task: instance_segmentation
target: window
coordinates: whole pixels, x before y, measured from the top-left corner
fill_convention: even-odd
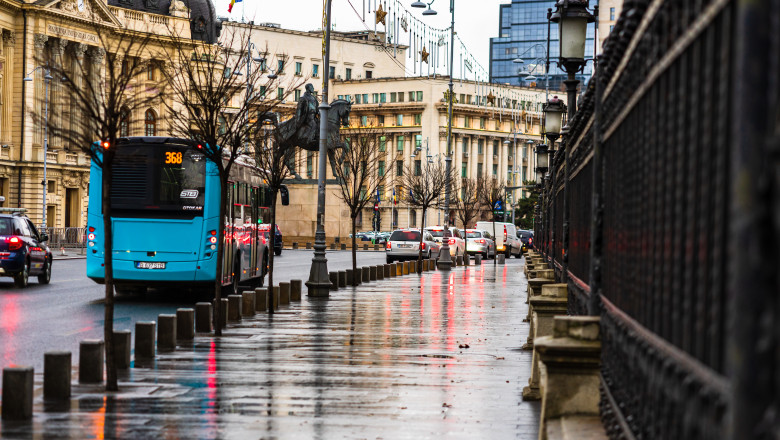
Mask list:
[[[422,91],[418,91],[416,92],[417,96],[417,101],[420,102],[423,100],[423,93]]]
[[[385,116],[383,115],[378,115],[377,118],[377,124],[380,126],[384,126],[385,118]]]
[[[352,69],[350,68],[346,68],[346,71],[345,76],[346,80],[350,80],[352,77]]]
[[[610,7],[609,14],[610,20],[613,21],[615,20],[615,7]]]
[[[56,181],[52,180],[48,180],[47,183],[47,193],[52,194],[56,193]]]
[[[404,136],[398,136],[397,139],[397,151],[402,152],[403,152],[404,148]]]
[[[412,227],[416,227],[417,225],[417,218],[416,211],[411,209],[410,214],[410,226]],[[415,231],[416,232],[417,240],[419,240],[419,232]]]
[[[468,116],[464,116],[464,128],[470,128],[471,124],[471,118]]]
[[[300,89],[296,89],[295,92],[295,100],[298,101],[300,100],[301,96],[301,91]]]
[[[318,78],[319,76],[319,65],[317,64],[313,64],[312,72],[312,76],[315,78]]]
[[[277,89],[277,99],[281,101],[284,99],[284,88],[280,88],[282,87],[278,88]]]
[[[481,117],[480,120],[480,129],[485,129],[486,125],[486,119],[485,117]]]
[[[329,80],[330,79],[334,79],[335,77],[335,66],[330,66]]]
[[[261,72],[266,72],[267,70],[267,62],[265,58],[262,58],[260,62],[260,66]]]
[[[129,136],[129,112],[125,109],[124,109],[120,117],[120,137],[125,137]]]
[[[373,103],[379,103],[379,94],[377,93],[373,93],[372,96]]]
[[[484,141],[483,139],[479,139],[478,142],[478,154],[481,155],[484,153]]]
[[[368,98],[368,94],[364,94],[362,95],[363,97],[363,102],[364,104],[368,104],[369,102]]]
[[[467,164],[463,164],[462,166],[461,175],[462,178],[467,178]]]
[[[421,117],[422,115],[418,113],[414,115],[414,125],[421,125]]]
[[[155,112],[150,109],[145,112],[145,136],[156,136],[156,132],[157,124]]]
[[[397,99],[397,93],[395,92],[391,92],[390,95],[390,101],[391,103],[395,103]]]
[[[359,199],[361,200],[365,200],[367,196],[367,191],[366,186],[361,186],[359,190]]]
[[[153,63],[150,63],[147,68],[147,80],[153,81],[155,78],[155,67]]]
[[[356,94],[355,97],[356,98],[355,101],[356,104],[361,104],[362,102],[362,96],[360,94]]]
[[[417,176],[421,176],[422,172],[421,167],[421,160],[415,160],[415,175]]]
[[[500,145],[498,140],[494,140],[493,143],[493,154],[494,156],[498,156],[499,154],[499,147]]]
[[[380,93],[380,103],[385,103],[386,101],[386,93]]]
[[[403,176],[403,161],[399,160],[397,161],[396,162],[396,175],[400,177]]]
[[[380,136],[379,141],[379,151],[382,152],[386,152],[386,146],[387,142],[386,140],[386,136]]]
[[[311,176],[313,172],[313,153],[311,152],[307,152],[306,163],[306,171],[309,176]]]
[[[415,148],[417,149],[421,149],[422,145],[422,135],[420,134],[416,135],[415,136]]]
[[[278,60],[277,65],[277,73],[279,74],[283,74],[284,72],[284,60]]]
[[[409,102],[414,102],[415,100],[415,92],[410,92],[412,91],[408,92],[409,96]]]
[[[468,137],[464,137],[462,143],[462,148],[464,152],[467,152],[469,149],[469,139]]]
[[[493,164],[492,169],[492,173],[495,178],[497,175],[498,170],[498,166],[497,164]]]
[[[371,70],[366,70],[366,77],[367,79],[371,79],[373,77],[372,72]]]
[[[266,95],[266,86],[260,86],[260,97],[261,99],[265,99]]]
[[[385,162],[384,160],[380,160],[379,162],[378,160],[378,167],[377,165],[378,175],[379,177],[383,177],[385,173]]]
[[[404,102],[404,93],[402,92],[398,92],[398,102]]]
[[[402,126],[403,124],[403,114],[398,114],[396,117],[396,125],[398,126]]]
[[[368,116],[366,115],[362,115],[360,121],[361,126],[365,126],[364,127],[368,125]]]

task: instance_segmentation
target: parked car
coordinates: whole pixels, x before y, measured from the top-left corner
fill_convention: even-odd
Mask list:
[[[276,227],[276,231],[274,245],[274,252],[276,256],[281,255],[283,247],[283,237],[278,225],[277,223]],[[266,240],[270,240],[269,234],[270,230],[270,224],[260,224],[260,230]]]
[[[454,257],[466,255],[466,245],[462,231],[455,227],[450,227],[449,231],[445,231],[444,226],[440,226],[430,226],[425,228],[426,231],[430,232],[434,239],[439,243],[443,244],[444,237],[448,239],[448,244],[450,248],[450,255]]]
[[[521,248],[522,252],[526,252],[533,247],[533,235],[534,235],[533,231],[519,229],[517,235],[520,240],[522,244]]]
[[[414,260],[419,256],[420,244],[420,233],[419,229],[400,229],[392,232],[386,245],[386,260],[388,264],[395,261],[408,260]],[[423,232],[422,250],[423,258],[430,259],[438,259],[440,251],[441,245],[435,241],[429,232]]]
[[[482,221],[476,223],[475,229],[481,229],[493,233],[493,228],[495,223],[495,238],[497,252],[505,254],[507,258],[513,255],[519,259],[522,255],[521,247],[522,245],[520,240],[517,236],[517,229],[515,225],[511,223]]]
[[[0,276],[12,276],[17,287],[27,287],[29,276],[37,276],[39,284],[49,284],[51,277],[53,260],[51,251],[45,243],[48,239],[47,233],[40,234],[28,217],[23,214],[23,210],[7,208],[0,211]]]
[[[491,257],[495,257],[496,253],[495,241],[494,241],[492,236],[488,231],[476,229],[466,229],[466,249],[468,254],[481,254],[486,259]]]

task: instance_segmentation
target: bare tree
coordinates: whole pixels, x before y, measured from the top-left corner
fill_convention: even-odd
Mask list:
[[[461,221],[464,229],[468,229],[472,221],[476,219],[480,210],[479,193],[478,180],[471,178],[464,178],[460,180],[460,184],[458,188],[452,188],[458,194],[454,199],[458,217]]]
[[[418,273],[421,273],[422,249],[424,226],[428,209],[435,205],[445,190],[448,179],[445,164],[439,156],[436,156],[410,163],[405,168],[402,178],[404,190],[408,190],[407,202],[409,205],[419,207],[422,213],[420,233],[420,244],[418,252]],[[449,231],[445,231],[445,238],[446,238]]]
[[[278,132],[273,126],[259,126],[253,142],[254,152],[254,158],[257,173],[267,184],[270,194],[270,214],[268,276],[268,287],[273,288],[274,260],[274,252],[276,237],[276,202],[280,191],[287,191],[284,182],[293,175],[298,166],[295,154],[287,154],[283,149],[279,147]],[[273,300],[272,295],[267,295],[267,307],[269,315],[274,313]]]
[[[491,217],[493,224],[493,237],[496,237],[495,222],[495,216],[494,211],[499,203],[503,207],[505,204],[504,195],[505,197],[505,183],[497,178],[489,176],[484,176],[479,178],[477,184],[479,190],[478,193],[479,204],[491,213]]]
[[[60,117],[48,118],[48,134],[72,148],[83,150],[102,171],[101,189],[102,195],[104,279],[105,291],[104,316],[104,337],[106,353],[106,389],[110,391],[118,390],[113,337],[114,304],[112,206],[111,201],[113,166],[119,139],[122,135],[122,125],[133,123],[133,118],[143,113],[142,109],[160,101],[161,90],[150,93],[142,89],[140,80],[152,62],[158,37],[151,34],[142,34],[127,30],[107,30],[100,18],[92,16],[93,32],[97,37],[97,44],[87,53],[87,45],[74,44],[70,48],[58,43],[45,52],[42,59],[35,60],[41,66],[48,66],[38,72],[38,79],[50,74],[48,79],[58,89],[59,103],[52,102],[65,108],[47,110]],[[40,122],[46,116],[34,110],[31,117]]]
[[[264,120],[275,117],[272,112],[284,97],[297,87],[293,83],[287,93],[277,99],[267,99],[262,91],[274,89],[277,80],[275,75],[270,78],[260,66],[252,70],[253,54],[247,52],[251,29],[242,32],[230,27],[231,31],[224,31],[219,44],[211,44],[180,38],[173,39],[163,72],[172,99],[165,100],[172,116],[171,125],[173,134],[198,141],[206,158],[215,164],[219,174],[221,203],[219,211],[217,261],[223,262],[226,207],[224,202],[227,198],[228,182],[231,170],[237,159],[245,153],[258,124]],[[221,264],[217,264],[214,289],[216,301],[214,318],[215,334],[221,335],[220,321],[216,318],[220,315],[223,268]],[[260,91],[254,92],[259,85]]]
[[[352,244],[352,265],[353,271],[357,271],[356,251],[357,247],[356,238],[356,221],[361,212],[375,197],[378,189],[385,184],[387,171],[386,166],[386,137],[384,131],[374,125],[373,121],[368,126],[350,130],[347,134],[342,135],[347,145],[342,156],[342,162],[339,166],[335,166],[333,171],[339,186],[334,194],[347,205],[350,213]]]

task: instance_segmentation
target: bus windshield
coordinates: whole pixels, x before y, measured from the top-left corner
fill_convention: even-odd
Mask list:
[[[117,150],[112,169],[113,173],[111,196],[112,209],[124,214],[136,213],[142,215],[153,215],[169,217],[190,217],[202,214],[204,206],[206,162],[204,155],[188,146],[180,144],[121,144]]]

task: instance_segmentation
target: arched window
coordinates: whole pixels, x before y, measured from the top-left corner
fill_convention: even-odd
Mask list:
[[[153,110],[150,109],[145,112],[145,136],[156,136],[156,131],[157,125],[156,116]]]
[[[120,118],[120,134],[119,132],[120,137],[129,137],[129,113],[127,109],[123,109]]]
[[[417,214],[415,210],[411,210],[410,213],[410,227],[417,227]]]

